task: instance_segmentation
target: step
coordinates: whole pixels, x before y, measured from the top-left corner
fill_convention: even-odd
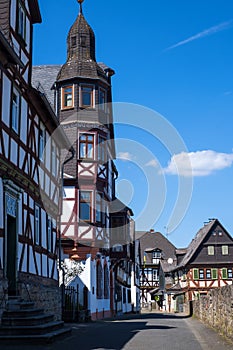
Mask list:
[[[6,345],[14,344],[18,345],[19,343],[22,344],[29,344],[27,343],[34,344],[41,344],[50,343],[54,341],[58,338],[69,335],[71,333],[72,329],[69,327],[61,327],[63,328],[59,329],[43,334],[29,335],[1,335],[0,333],[0,343],[3,344],[8,344]]]
[[[4,310],[2,316],[3,317],[7,318],[8,317],[27,317],[35,315],[43,315],[44,313],[44,309],[40,308],[30,308],[32,309],[27,308],[25,309],[21,309],[17,310],[13,309]]]
[[[2,319],[2,326],[22,326],[39,325],[50,322],[54,320],[54,315],[52,314],[40,314],[36,315],[32,315],[12,316],[3,316]]]
[[[52,321],[54,322],[49,322],[44,324],[28,326],[4,326],[4,325],[0,327],[0,334],[1,336],[6,335],[40,335],[61,329],[64,325],[64,321]]]

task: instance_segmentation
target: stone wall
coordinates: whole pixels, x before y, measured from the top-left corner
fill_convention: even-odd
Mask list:
[[[45,313],[50,313],[54,314],[57,320],[61,320],[62,315],[61,304],[61,291],[58,285],[57,281],[49,279],[34,275],[24,273],[20,273],[19,280],[20,282],[18,286],[20,296],[25,300],[30,300],[34,302],[36,307],[44,309]]]
[[[207,296],[201,296],[200,299],[193,302],[193,314],[203,322],[207,324],[219,332],[233,342],[233,285],[229,285],[221,288],[212,289]]]

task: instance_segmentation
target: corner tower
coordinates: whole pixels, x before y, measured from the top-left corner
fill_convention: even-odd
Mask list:
[[[115,155],[114,134],[113,130],[112,111],[111,77],[115,72],[103,63],[97,63],[95,56],[95,36],[93,31],[83,15],[82,6],[83,0],[78,0],[80,7],[79,13],[68,34],[67,41],[67,60],[60,70],[55,83],[56,108],[59,119],[72,143],[76,153],[75,159],[64,167],[64,181],[65,197],[63,203],[63,210],[64,214],[61,221],[61,230],[65,253],[72,257],[74,247],[80,258],[85,259],[87,254],[94,256],[98,252],[105,251],[105,255],[109,248],[110,231],[110,203],[115,197],[114,187],[116,171],[113,162]]]

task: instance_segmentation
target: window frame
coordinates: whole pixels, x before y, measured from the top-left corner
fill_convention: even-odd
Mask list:
[[[53,223],[52,219],[48,214],[47,216],[47,250],[50,252],[54,251],[53,250]]]
[[[45,161],[45,153],[46,137],[46,130],[44,125],[42,124],[41,123],[39,130],[39,153],[38,155],[40,160],[43,162]]]
[[[215,254],[215,246],[213,245],[209,245],[207,248],[208,257],[209,256],[214,256]]]
[[[212,276],[211,269],[206,269],[206,279],[210,280],[211,278],[212,280]]]
[[[199,269],[195,268],[193,270],[193,280],[198,280],[199,278]]]
[[[105,89],[101,87],[99,89],[99,100],[98,98],[99,105],[99,109],[104,112],[106,112],[107,95],[107,93],[106,89]]]
[[[20,127],[20,123],[21,105],[21,96],[19,90],[14,86],[13,86],[11,98],[11,127],[13,131],[17,134],[19,134]],[[14,94],[16,97],[16,102],[14,102]]]
[[[61,88],[61,109],[64,110],[70,109],[74,108],[74,85],[72,84],[68,85],[66,85]],[[71,89],[71,92],[67,92],[65,91],[69,89]],[[68,104],[68,101],[71,100],[71,105]],[[66,96],[71,96],[71,99],[70,99]]]
[[[222,255],[225,256],[229,255],[229,246],[227,245],[222,245]]]
[[[105,138],[101,135],[99,135],[98,138],[98,160],[104,164],[105,162],[106,164],[107,156],[107,151],[106,147],[107,143],[106,142],[106,138]]]
[[[99,192],[97,192],[96,195],[95,212],[95,218],[97,223],[102,223],[103,221],[103,194]]]
[[[34,241],[35,245],[41,245],[41,233],[41,207],[37,204],[35,204],[34,207]]]
[[[92,220],[92,200],[93,192],[89,190],[79,190],[79,220],[82,221],[87,222],[91,222]],[[81,207],[82,203],[87,204],[89,204],[89,214],[88,218],[83,218],[81,217],[82,211]],[[90,196],[88,201],[84,199],[81,198],[82,194],[83,193],[88,193]]]
[[[80,87],[80,107],[83,108],[95,108],[95,86],[91,84],[81,84]],[[85,104],[85,101],[84,94],[86,94],[88,95],[90,100],[90,104]],[[85,89],[90,89],[90,92],[83,90]]]
[[[20,38],[24,40],[25,43],[26,41],[27,31],[26,26],[26,22],[27,16],[26,11],[24,7],[22,2],[18,0],[17,13],[16,29],[18,36],[19,34]]]
[[[205,276],[204,269],[199,269],[198,273],[199,271],[199,280],[204,280],[205,278]]]
[[[233,273],[232,268],[228,268],[227,271],[227,275],[228,279],[232,279],[233,277]]]
[[[95,160],[95,135],[90,133],[80,133],[79,136],[79,159],[85,160],[83,159],[90,160]],[[91,152],[91,157],[89,157],[89,146],[92,145]],[[86,145],[84,147],[84,152],[83,152],[82,147],[82,145]],[[88,140],[89,137],[93,138],[91,139],[93,140]],[[84,153],[84,156],[81,156],[82,152],[83,154]],[[84,137],[86,138],[82,140],[82,137]]]

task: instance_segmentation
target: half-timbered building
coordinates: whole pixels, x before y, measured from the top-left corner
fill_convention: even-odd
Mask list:
[[[217,219],[210,219],[198,232],[187,248],[176,250],[177,262],[177,266],[160,264],[161,276],[160,290],[164,292],[165,305],[171,304],[171,296],[174,300],[172,309],[178,311],[183,309],[183,305],[188,306],[189,302],[207,294],[211,289],[225,286],[232,283],[233,279],[233,238]],[[172,285],[166,283],[166,276],[168,276],[170,281],[172,280]]]
[[[152,230],[148,232],[136,231],[136,238],[140,240],[141,258],[140,287],[141,293],[141,303],[142,307],[151,307],[155,308],[163,305],[163,294],[160,288],[159,270],[161,264],[167,265],[176,264],[176,260],[177,260],[175,252],[176,248],[170,241],[159,232],[154,232],[156,231]]]
[[[60,148],[70,149],[69,143],[65,134],[59,126],[58,120],[44,94],[31,86],[32,58],[32,43],[33,23],[41,23],[41,16],[37,0],[0,0],[0,165],[0,307],[4,307],[6,302],[9,298],[19,296],[27,300],[30,298],[37,305],[51,311],[61,318],[61,305],[58,284],[57,259],[57,229],[60,183]]]
[[[54,101],[54,108],[66,134],[70,140],[76,152],[75,158],[64,167],[64,187],[63,214],[61,220],[61,242],[65,260],[73,259],[84,262],[82,274],[71,283],[79,283],[79,295],[85,294],[82,307],[89,309],[93,319],[114,314],[115,302],[115,287],[113,266],[115,261],[111,262],[110,255],[110,247],[113,241],[111,237],[117,229],[111,230],[111,224],[115,225],[112,212],[114,204],[117,200],[115,196],[115,181],[117,177],[117,171],[114,164],[115,154],[114,132],[113,125],[111,80],[115,71],[103,63],[97,63],[95,55],[95,34],[83,15],[82,6],[82,0],[78,0],[80,7],[79,13],[69,31],[67,39],[67,60],[63,66],[42,66],[34,67],[34,84],[42,85],[45,89],[50,101]],[[121,242],[125,241],[129,218],[131,211],[125,210],[119,214],[124,217],[124,225],[120,227]],[[51,79],[56,73],[56,78]]]

